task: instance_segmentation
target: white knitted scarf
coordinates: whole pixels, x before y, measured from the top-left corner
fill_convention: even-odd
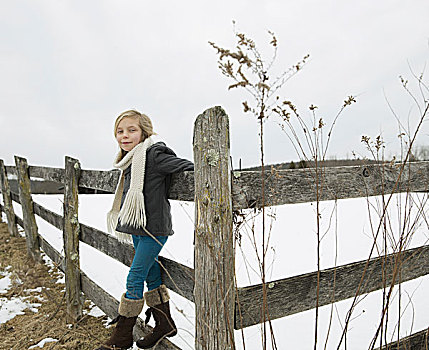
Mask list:
[[[145,173],[146,157],[146,151],[154,142],[151,136],[140,143],[127,153],[122,160],[120,150],[116,157],[113,166],[121,170],[121,177],[116,189],[112,208],[107,215],[107,223],[108,231],[116,236],[119,241],[132,243],[132,238],[130,234],[120,232],[116,230],[119,218],[121,225],[126,225],[134,227],[144,227],[146,222],[146,216],[145,211],[143,190]],[[124,171],[131,163],[131,175],[130,186],[121,209],[120,205],[123,192],[124,180]]]

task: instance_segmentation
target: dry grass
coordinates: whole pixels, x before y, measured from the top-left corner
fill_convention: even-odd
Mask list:
[[[94,349],[99,342],[107,337],[110,332],[103,325],[103,317],[96,317],[85,315],[76,325],[67,325],[66,320],[66,309],[64,301],[64,283],[56,283],[62,274],[55,268],[51,269],[46,264],[36,264],[27,257],[25,239],[12,237],[9,235],[6,223],[0,223],[0,271],[4,271],[9,266],[8,272],[12,272],[12,286],[7,293],[0,295],[9,299],[13,297],[27,297],[26,301],[42,304],[36,313],[25,309],[25,314],[16,316],[7,322],[0,325],[0,350],[11,350],[26,349],[49,337],[60,341],[45,344],[44,349]],[[41,287],[41,292],[28,292],[29,289],[35,289]],[[85,301],[85,308],[88,312],[89,301]]]

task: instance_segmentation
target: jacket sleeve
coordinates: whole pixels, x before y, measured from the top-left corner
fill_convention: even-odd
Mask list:
[[[177,157],[175,153],[171,149],[167,147],[161,147],[157,149],[154,155],[154,161],[158,172],[165,175],[176,173],[184,171],[194,171],[194,166],[192,162],[188,160]]]

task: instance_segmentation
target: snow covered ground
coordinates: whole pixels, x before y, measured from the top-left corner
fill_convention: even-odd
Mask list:
[[[321,261],[322,269],[366,259],[373,241],[371,229],[377,226],[377,211],[380,206],[380,197],[370,198],[370,210],[366,199],[353,199],[322,203],[322,231]],[[275,280],[316,270],[315,204],[310,203],[279,206],[270,211],[270,215],[277,217],[272,223],[270,242],[268,280]],[[80,243],[81,267],[85,273],[117,299],[123,294],[128,267],[82,243]],[[423,277],[402,284],[401,337],[426,328],[429,324],[429,305],[426,300],[429,287],[429,277]],[[189,266],[193,266],[193,204],[172,201],[173,223],[176,234],[170,238],[163,250],[162,255]],[[380,318],[382,295],[380,290],[363,297],[355,309],[347,337],[347,349],[358,349],[367,348],[374,334]],[[308,349],[313,347],[314,337],[314,310],[272,321],[278,349]],[[319,334],[318,349],[324,349],[332,310],[333,313],[326,349],[336,349],[346,315],[352,300],[345,300],[330,306],[321,307],[319,311]],[[173,315],[179,328],[179,334],[171,340],[183,349],[194,349],[194,307],[192,303],[172,292]],[[238,286],[260,283],[257,271],[257,262],[250,238],[250,229],[245,227],[242,231],[241,245],[237,249],[236,265]],[[106,231],[105,216],[113,199],[111,195],[80,195],[79,221],[102,230]],[[415,203],[410,211],[411,219],[408,226],[413,232],[408,248],[428,243],[429,237],[426,217],[421,217],[416,227],[410,224],[418,212],[418,204],[427,197],[420,195],[413,195]],[[397,195],[393,199],[389,213],[392,231],[390,241],[398,236],[406,202],[404,195]],[[39,231],[57,250],[62,251],[62,232],[37,217]],[[52,195],[34,195],[34,201],[60,214],[62,210],[62,196]],[[261,349],[260,326],[251,326],[243,331],[247,349]],[[396,339],[395,327],[398,320],[398,298],[396,293],[389,314],[389,338]],[[239,349],[243,348],[241,331],[236,331],[236,342]],[[7,272],[0,281],[0,298],[2,286],[8,283]],[[15,204],[15,213],[21,217],[21,207]],[[6,317],[0,313],[0,323],[6,322]],[[258,230],[260,223],[257,218],[254,226]]]
[[[31,303],[25,300],[30,297],[14,297],[9,299],[2,297],[2,294],[5,294],[11,286],[12,282],[11,277],[11,273],[7,271],[10,269],[7,267],[5,271],[0,271],[0,306],[1,304],[0,313],[0,324],[6,322],[11,319],[17,315],[24,314],[24,309],[29,309],[30,311],[37,312],[37,308],[41,305],[38,303]],[[38,292],[33,290],[27,290],[23,293],[29,292]]]

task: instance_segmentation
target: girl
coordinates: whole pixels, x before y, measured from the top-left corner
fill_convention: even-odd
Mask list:
[[[152,347],[163,338],[177,335],[177,329],[170,314],[168,289],[161,282],[161,273],[157,258],[168,237],[173,234],[170,207],[168,197],[171,175],[178,172],[194,170],[193,163],[187,160],[176,157],[175,153],[162,142],[155,143],[153,139],[154,134],[151,120],[145,115],[132,109],[119,115],[115,122],[114,133],[120,149],[113,166],[122,170],[121,178],[117,187],[112,208],[108,214],[108,230],[115,234],[119,240],[132,242],[135,249],[135,255],[127,277],[126,292],[122,295],[118,311],[119,315],[112,323],[117,323],[110,338],[96,350],[119,349],[127,349],[133,346],[132,330],[138,316],[142,310],[145,299],[149,308],[146,312],[147,320],[153,314],[156,324],[152,333],[137,342],[137,346],[144,349]],[[143,294],[144,282],[146,282],[148,291]]]

